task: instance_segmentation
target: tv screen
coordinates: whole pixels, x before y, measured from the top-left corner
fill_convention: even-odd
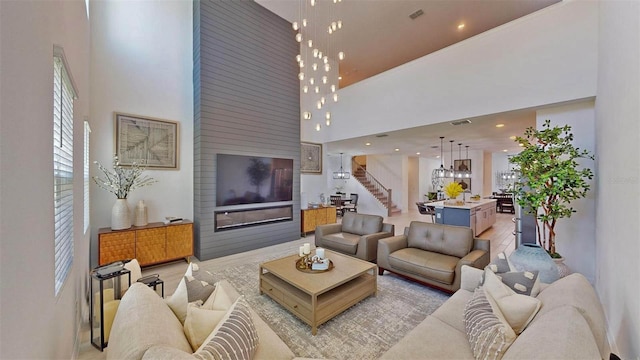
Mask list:
[[[288,201],[292,201],[293,187],[293,159],[263,157],[223,154],[217,154],[216,181],[216,205],[220,206]]]

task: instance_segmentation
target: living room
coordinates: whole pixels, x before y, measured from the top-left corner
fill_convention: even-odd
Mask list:
[[[83,2],[52,1],[42,2],[0,2],[2,21],[2,217],[1,280],[2,358],[72,358],[77,344],[87,271],[96,261],[96,229],[108,226],[113,197],[93,186],[91,193],[90,231],[84,230],[80,195],[74,202],[75,246],[72,273],[58,296],[54,295],[51,273],[53,266],[53,223],[41,219],[51,219],[50,61],[52,44],[63,45],[79,92],[74,106],[76,117],[76,154],[81,158],[81,122],[87,119],[91,126],[91,158],[110,165],[113,149],[113,111],[121,111],[180,121],[180,170],[152,172],[159,182],[132,195],[130,205],[142,199],[148,202],[150,219],[158,221],[167,216],[194,217],[193,100],[193,7],[191,2],[114,2],[90,1],[89,19]],[[638,8],[634,2],[564,2],[554,8],[566,17],[546,40],[557,38],[552,51],[541,44],[523,54],[513,55],[512,48],[491,50],[470,40],[454,49],[456,59],[474,60],[473,67],[463,63],[465,86],[443,82],[418,85],[427,88],[414,98],[416,85],[407,85],[396,76],[412,77],[399,68],[378,78],[381,88],[405,89],[409,93],[393,97],[408,101],[397,106],[406,109],[419,102],[420,113],[433,111],[420,117],[396,114],[397,107],[379,108],[368,84],[346,88],[341,94],[345,108],[335,112],[350,120],[341,123],[337,118],[331,131],[317,133],[302,123],[301,140],[322,143],[341,139],[346,133],[355,136],[392,130],[396,123],[385,119],[403,117],[403,127],[422,125],[422,119],[457,119],[484,113],[498,113],[512,109],[595,97],[593,116],[596,156],[596,183],[594,187],[595,229],[584,246],[591,248],[586,261],[607,316],[610,338],[622,358],[638,358],[639,303],[632,286],[640,271],[633,257],[638,253],[638,171],[638,160],[627,155],[638,153],[638,82],[628,80],[638,78]],[[541,72],[513,74],[511,64],[550,58]],[[331,189],[325,177],[301,175],[299,190]],[[473,94],[485,92],[487,77],[502,72],[512,75],[494,79],[509,86],[480,98]],[[513,34],[527,38],[538,29],[548,29],[533,22],[527,34]],[[462,89],[454,103],[446,97],[453,89]],[[415,66],[433,67],[434,56]],[[82,180],[75,180],[73,189],[82,194]],[[575,224],[578,229],[590,224]]]

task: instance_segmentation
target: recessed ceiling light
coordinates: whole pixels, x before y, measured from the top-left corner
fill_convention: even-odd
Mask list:
[[[341,80],[342,80],[342,76],[339,76],[338,79]]]
[[[463,23],[460,24],[456,27],[460,30],[462,30],[465,26],[465,24]]]
[[[397,152],[401,150],[398,148],[393,149]]]
[[[416,155],[420,155],[421,153],[420,152],[416,152]]]
[[[367,146],[370,146],[371,144],[372,143],[368,142],[364,144]]]
[[[500,128],[504,127],[505,125],[501,123],[502,124],[496,124],[495,127]]]
[[[436,155],[436,158],[440,158],[440,155]]]
[[[514,135],[512,136],[510,136],[509,139],[514,140],[516,140],[516,136]]]
[[[503,152],[508,152],[508,150],[507,149],[503,149]]]

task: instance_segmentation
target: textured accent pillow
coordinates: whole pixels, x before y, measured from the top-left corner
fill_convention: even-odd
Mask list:
[[[231,308],[234,303],[237,299],[233,299],[230,295],[225,286],[221,282],[215,283],[215,289],[213,293],[208,297],[202,306],[203,309],[210,310],[222,310],[226,311]]]
[[[199,300],[205,301],[215,289],[215,277],[208,271],[199,269],[198,264],[192,264],[192,276],[186,275],[184,279],[186,284],[188,301],[190,303]]]
[[[520,334],[531,321],[540,309],[541,305],[541,301],[530,296],[522,295],[518,294],[502,282],[495,273],[487,269],[485,272],[485,282],[483,286],[484,291],[494,300],[497,307],[515,333]]]
[[[467,337],[475,359],[501,359],[509,347],[516,340],[516,335],[508,324],[506,324],[500,313],[499,309],[494,310],[489,299],[490,295],[486,294],[482,288],[477,288],[472,297],[467,303],[464,310],[464,320]]]
[[[500,252],[494,259],[487,267],[488,268],[495,273],[503,273],[512,271],[513,269],[508,259],[508,258],[504,252]]]
[[[497,274],[503,283],[513,290],[518,294],[536,297],[540,290],[539,276],[538,278],[539,271],[535,270],[536,271],[509,272]]]
[[[243,295],[236,300],[236,301],[225,317],[204,342],[202,346],[193,354],[196,359],[227,359],[250,360],[255,353],[259,344],[258,334],[252,319],[250,308]]]

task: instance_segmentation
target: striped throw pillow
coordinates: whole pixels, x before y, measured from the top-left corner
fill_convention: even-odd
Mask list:
[[[251,316],[250,308],[243,296],[240,296],[225,317],[194,355],[195,358],[205,360],[250,360],[255,353],[259,344],[258,335]]]
[[[500,319],[499,309],[496,309],[497,315],[493,309],[491,303],[486,294],[482,288],[477,288],[474,292],[473,296],[465,306],[464,315],[464,321],[468,340],[473,352],[475,359],[501,359],[511,344],[515,341],[516,337],[514,332],[504,319]]]

